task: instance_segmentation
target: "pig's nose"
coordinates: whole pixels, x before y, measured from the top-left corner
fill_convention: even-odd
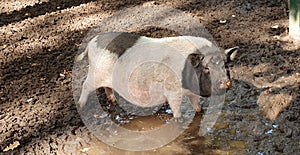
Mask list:
[[[229,89],[230,88],[232,84],[230,80],[231,79],[224,79],[220,81],[220,88],[223,89]]]
[[[231,80],[230,79],[226,79],[225,82],[225,88],[228,89],[232,86]]]

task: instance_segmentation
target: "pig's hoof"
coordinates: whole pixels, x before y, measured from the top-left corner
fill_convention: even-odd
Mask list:
[[[114,104],[116,103],[116,98],[113,96],[109,96],[108,99],[108,101]]]
[[[79,103],[79,107],[82,108],[85,106],[85,103]]]
[[[202,109],[201,106],[199,106],[195,108],[196,113],[197,112],[201,112]]]
[[[179,117],[181,118],[173,118],[174,122],[179,123],[183,123],[184,119],[183,121],[183,118]]]
[[[176,119],[181,118],[181,113],[176,113],[178,114],[173,114],[173,117]]]

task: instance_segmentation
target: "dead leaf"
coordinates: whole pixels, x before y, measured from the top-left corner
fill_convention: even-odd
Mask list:
[[[88,151],[90,149],[88,148],[84,148],[81,150],[80,151],[84,153]]]
[[[4,152],[11,150],[13,150],[20,145],[19,141],[16,141],[14,142],[5,148],[3,151]]]
[[[36,63],[32,63],[31,66],[34,67],[39,65]]]

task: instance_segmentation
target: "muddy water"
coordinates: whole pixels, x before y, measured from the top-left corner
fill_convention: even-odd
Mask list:
[[[232,139],[237,131],[233,130],[226,130],[230,124],[225,122],[217,122],[214,128],[213,127],[213,132],[204,137],[200,137],[197,135],[199,128],[199,123],[201,119],[201,114],[198,114],[194,119],[192,123],[189,128],[174,141],[166,145],[156,149],[148,151],[142,151],[135,152],[123,150],[118,149],[107,145],[96,138],[90,134],[84,134],[80,135],[80,139],[81,143],[79,147],[77,145],[76,152],[81,153],[95,155],[103,153],[106,154],[143,154],[147,155],[158,154],[245,154],[246,150],[246,142]],[[150,117],[137,118],[123,126],[126,128],[136,130],[147,130],[155,128],[160,126],[164,124],[164,123],[159,116],[148,116]],[[70,141],[66,143],[73,144],[79,141],[76,139],[75,141]],[[85,142],[81,139],[89,139]],[[68,150],[68,152],[72,150]]]
[[[122,150],[108,145],[100,141],[85,128],[81,130],[79,135],[76,134],[77,138],[71,138],[71,141],[67,141],[65,145],[78,143],[80,141],[79,145],[73,148],[77,153],[90,154],[97,154],[101,153],[106,154],[144,154],[148,155],[157,154],[246,154],[247,142],[246,136],[252,134],[252,130],[243,131],[244,137],[239,139],[238,135],[241,133],[240,128],[236,128],[236,120],[231,118],[246,117],[252,118],[256,116],[249,110],[245,112],[235,110],[229,106],[236,103],[236,98],[228,96],[227,95],[224,107],[218,120],[212,129],[208,129],[209,131],[207,135],[203,136],[198,136],[199,128],[202,117],[205,113],[209,103],[208,99],[202,98],[200,102],[203,107],[203,111],[196,114],[188,128],[173,141],[166,145],[153,150],[132,152],[132,151]],[[103,106],[110,106],[106,109],[109,111],[114,111],[111,116],[115,123],[118,123],[120,126],[133,131],[143,131],[154,130],[164,125],[172,118],[172,114],[170,114],[170,108],[167,106],[163,106],[161,110],[156,114],[152,116],[128,116],[118,107],[114,107],[107,104]],[[240,93],[244,91],[243,88],[238,88],[237,83],[234,81],[233,90],[227,93],[231,95],[238,92]],[[102,101],[105,96],[99,92],[99,100]],[[248,122],[237,122],[244,125]],[[81,140],[83,139],[88,139],[85,141]],[[249,102],[248,100],[243,102]]]

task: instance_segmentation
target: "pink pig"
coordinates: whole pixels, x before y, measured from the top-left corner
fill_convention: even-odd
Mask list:
[[[177,62],[180,76],[176,76],[172,69],[168,68],[163,61],[172,60],[172,55],[163,55],[161,61],[157,63],[146,63],[138,67],[136,71],[131,73],[128,85],[130,97],[120,95],[134,104],[144,107],[154,106],[168,102],[173,113],[173,117],[177,118],[181,117],[180,106],[182,102],[182,95],[186,95],[192,104],[193,108],[197,111],[201,111],[201,107],[198,102],[200,96],[205,97],[210,97],[213,91],[219,91],[211,89],[211,71],[208,65],[209,61],[218,58],[225,62],[233,60],[237,52],[238,47],[232,48],[222,51],[211,42],[205,38],[189,36],[184,36],[161,38],[152,38],[126,33],[113,32],[98,35],[89,42],[84,52],[77,56],[76,61],[80,61],[88,54],[89,68],[87,77],[83,84],[81,94],[78,102],[81,108],[85,105],[88,99],[89,94],[98,88],[103,87],[109,100],[114,103],[116,100],[112,90],[115,89],[113,83],[113,72],[118,60],[122,59],[122,56],[136,50],[143,50],[143,44],[153,44],[154,49],[156,45],[168,46],[172,48],[177,49],[184,58],[182,62]],[[218,88],[221,90],[228,89],[231,85],[228,74],[225,78],[219,80],[220,85]],[[198,58],[199,62],[193,63],[191,59]],[[213,53],[218,53],[222,57],[215,57]],[[196,76],[198,83],[192,82]],[[195,90],[196,87],[200,90]]]

